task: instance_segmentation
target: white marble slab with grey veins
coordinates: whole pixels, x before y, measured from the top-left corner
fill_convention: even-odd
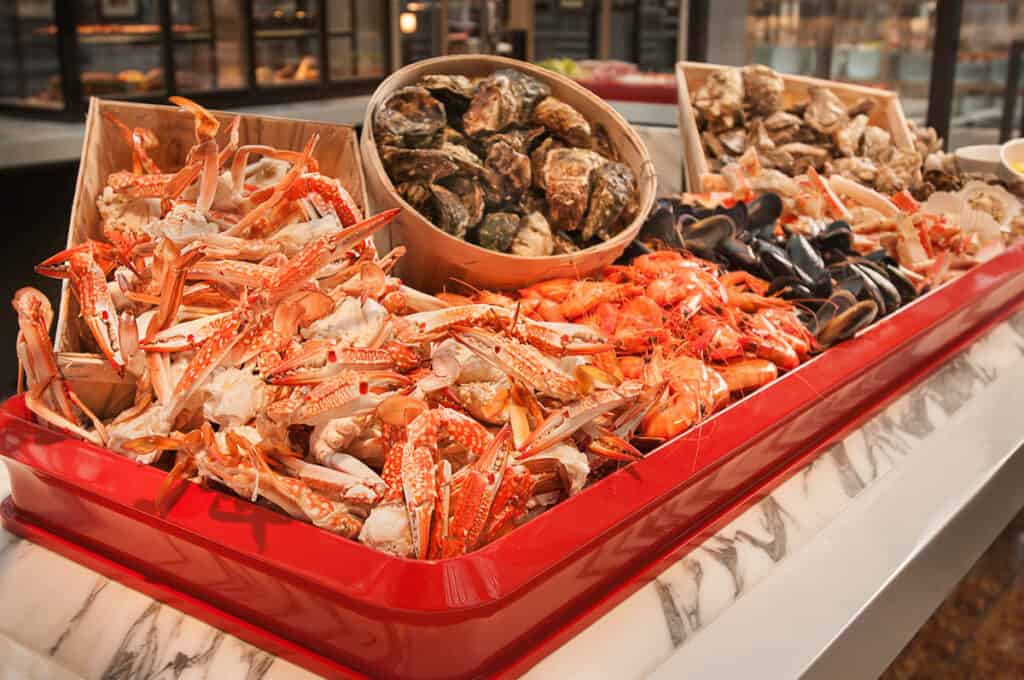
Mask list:
[[[949,419],[968,401],[984,397],[985,391],[999,376],[1020,375],[1024,365],[1024,313],[1020,314],[1000,325],[839,444],[822,454],[764,499],[532,669],[529,678],[642,678],[715,621],[736,600],[753,589],[779,564],[808,542],[868,488],[916,451],[926,450],[942,439]],[[314,675],[34,544],[0,530],[0,680],[11,678],[165,679],[232,678],[279,680],[311,679]],[[0,466],[0,497],[6,495],[8,484],[6,469]]]

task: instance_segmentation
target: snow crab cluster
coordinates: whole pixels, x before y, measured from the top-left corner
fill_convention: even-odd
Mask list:
[[[41,422],[170,472],[156,507],[166,509],[185,479],[210,482],[341,535],[394,554],[422,559],[456,556],[497,538],[522,521],[581,489],[594,475],[642,455],[627,441],[664,390],[665,380],[651,370],[626,377],[608,375],[594,358],[615,346],[589,325],[541,322],[494,304],[456,306],[408,288],[389,273],[401,251],[378,255],[370,237],[396,215],[397,210],[365,218],[337,180],[318,174],[314,136],[301,152],[241,143],[237,118],[222,133],[218,119],[187,99],[174,100],[195,116],[196,142],[179,170],[170,172],[153,162],[158,133],[109,119],[132,150],[133,168],[112,174],[98,202],[103,238],[82,243],[40,263],[39,273],[67,280],[82,315],[82,343],[134,388],[134,402],[119,413],[98,413],[78,394],[62,369],[73,357],[56,357],[49,333],[54,314],[45,296],[33,288],[20,289],[12,301],[21,326],[16,348],[27,386],[26,403]]]

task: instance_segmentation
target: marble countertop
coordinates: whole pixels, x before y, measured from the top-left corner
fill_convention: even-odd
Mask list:
[[[841,442],[804,467],[772,493],[529,671],[527,678],[749,677],[755,673],[763,677],[868,677],[882,669],[1024,501],[1024,487],[1016,481],[1024,464],[1016,396],[1024,369],[1024,312],[995,328]],[[0,531],[0,678],[229,678],[297,680],[316,676],[25,540]],[[7,473],[0,465],[0,496],[6,495]]]

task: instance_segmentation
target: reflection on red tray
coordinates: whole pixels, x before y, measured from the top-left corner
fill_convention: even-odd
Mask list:
[[[1024,302],[1024,243],[883,320],[852,341],[840,345],[672,441],[642,461],[604,479],[514,532],[470,555],[437,562],[417,562],[389,556],[217,491],[189,486],[166,518],[155,515],[152,503],[164,473],[29,423],[21,400],[10,400],[0,411],[1,454],[9,460],[15,517],[13,528],[36,525],[312,651],[321,657],[374,676],[418,678],[468,677],[520,668],[638,587],[654,561],[661,563],[712,519],[740,503],[767,479],[919,378],[971,339]],[[340,672],[314,663],[320,672]]]

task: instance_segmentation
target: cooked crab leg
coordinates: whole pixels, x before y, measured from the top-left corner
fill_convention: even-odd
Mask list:
[[[172,242],[165,240],[158,245],[158,253],[162,250],[165,263],[161,284],[160,302],[155,316],[150,322],[147,335],[143,342],[148,343],[152,341],[160,331],[165,330],[174,320],[181,304],[184,293],[186,275],[190,267],[200,260],[203,255],[201,249],[195,249],[180,255]]]
[[[528,385],[537,391],[563,401],[572,401],[580,395],[579,386],[574,378],[555,366],[541,351],[530,345],[523,344],[509,338],[477,328],[468,328],[457,331],[454,338],[484,361],[524,384]]]
[[[53,310],[46,296],[34,288],[26,287],[18,290],[13,297],[12,304],[18,316],[19,330],[17,341],[17,352],[19,364],[19,376],[24,372],[29,389],[45,383],[41,398],[49,409],[56,411],[68,420],[74,419],[74,413],[67,397],[63,378],[60,373],[49,334],[49,329],[53,319]]]
[[[83,243],[61,251],[36,265],[35,270],[38,274],[52,278],[61,279],[67,279],[71,277],[70,266],[70,256],[77,252],[89,252],[105,276],[115,269],[117,265],[117,254],[113,246],[107,243],[93,240],[88,240]]]
[[[532,456],[567,438],[573,433],[599,416],[628,404],[638,397],[643,387],[641,384],[624,383],[615,389],[597,391],[551,413],[520,447],[520,459]]]
[[[217,323],[217,328],[203,343],[190,361],[182,377],[164,404],[163,420],[171,423],[191,396],[228,354],[241,336],[239,332],[249,313],[244,304]]]
[[[140,343],[140,348],[147,352],[154,353],[173,353],[196,348],[205,342],[218,328],[218,324],[231,315],[230,311],[195,318],[189,321],[179,323],[169,327],[155,334],[150,334],[145,340]]]
[[[103,353],[119,375],[123,373],[125,361],[121,351],[118,323],[118,314],[112,301],[104,272],[95,261],[90,251],[83,250],[72,253],[69,260],[69,268],[72,287],[80,304],[81,314]]]
[[[442,557],[452,557],[464,554],[476,546],[484,533],[494,501],[512,456],[511,428],[507,426],[496,434],[487,449],[477,462],[471,465],[463,477],[448,533],[444,540],[441,550]]]
[[[268,369],[265,376],[272,384],[293,385],[318,383],[345,370],[381,370],[393,367],[396,362],[389,350],[347,347],[337,341],[323,340],[312,340],[305,343],[302,347]]]

